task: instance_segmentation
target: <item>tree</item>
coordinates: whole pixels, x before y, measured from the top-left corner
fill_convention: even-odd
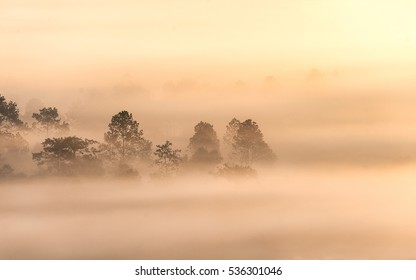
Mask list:
[[[172,149],[172,142],[167,141],[162,145],[156,145],[157,150],[153,153],[156,156],[155,163],[159,168],[160,174],[162,177],[168,177],[174,174],[179,170],[182,159],[180,155],[181,150],[176,149]]]
[[[29,145],[27,141],[18,133],[14,134],[7,131],[0,131],[0,166],[2,169],[0,172],[0,177],[6,177],[7,174],[13,174],[13,169],[10,165],[17,162],[26,161],[29,154]],[[13,167],[18,167],[18,169],[22,169],[21,165]]]
[[[0,129],[4,131],[8,131],[9,130],[13,127],[17,127],[19,128],[24,126],[24,123],[20,120],[19,115],[19,110],[16,103],[11,101],[7,102],[4,96],[0,95]]]
[[[234,138],[237,134],[239,127],[240,129],[241,123],[238,119],[234,118],[233,118],[226,127],[226,130],[223,138],[225,154],[227,155],[227,159],[229,162],[233,162],[236,156],[234,153],[233,145],[235,141]]]
[[[23,138],[18,131],[26,129],[26,124],[20,120],[19,111],[16,103],[11,101],[7,102],[4,96],[0,95],[0,178],[10,177],[14,172],[14,170],[8,162],[10,160],[16,160],[16,158],[20,159],[28,153],[28,143]]]
[[[8,178],[12,177],[12,176],[14,172],[13,168],[8,164],[3,164],[5,165],[0,166],[0,179],[3,178]]]
[[[70,137],[48,138],[42,143],[43,149],[41,152],[32,154],[32,158],[41,169],[42,167],[44,172],[55,175],[96,175],[101,174],[102,170],[101,162],[98,157],[99,152],[98,147],[99,143],[96,141],[88,139],[82,139],[75,136]]]
[[[22,128],[26,128],[24,123],[20,120],[19,115],[19,111],[16,103],[11,101],[7,102],[4,97],[0,94],[0,154],[9,151],[17,152],[27,151],[28,144],[22,137],[19,132],[15,131]]]
[[[23,153],[28,151],[28,144],[26,140],[18,133],[14,134],[6,131],[0,131],[0,154],[15,153]]]
[[[249,119],[243,122],[233,119],[227,127],[226,134],[229,146],[231,142],[231,151],[230,158],[235,162],[244,166],[251,166],[253,162],[264,163],[269,163],[275,161],[276,157],[275,155],[263,138],[263,135],[256,122]],[[228,141],[230,140],[232,135],[232,141]]]
[[[37,121],[34,124],[34,126],[40,125],[42,129],[46,131],[47,137],[49,137],[49,132],[52,130],[64,132],[62,131],[68,131],[69,129],[69,124],[66,122],[61,122],[57,108],[48,107],[47,109],[46,107],[39,110],[39,113],[33,113],[32,118],[33,118]]]
[[[191,152],[191,157],[190,161],[194,163],[202,164],[207,165],[215,165],[221,161],[219,142],[217,135],[212,125],[206,122],[200,121],[194,128],[195,133],[190,139],[188,147]]]
[[[110,158],[117,158],[123,160],[138,158],[141,159],[150,159],[152,142],[143,138],[143,130],[139,130],[139,123],[133,119],[132,114],[126,111],[122,111],[112,117],[111,121],[108,126],[110,130],[104,134],[104,139],[107,145],[107,150],[109,153]]]

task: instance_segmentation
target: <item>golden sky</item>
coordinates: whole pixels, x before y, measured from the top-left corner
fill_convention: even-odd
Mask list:
[[[297,152],[302,159],[309,152],[315,156],[317,146],[334,147],[330,155],[350,154],[360,146],[364,152],[374,147],[383,153],[400,154],[402,143],[397,144],[399,151],[389,148],[390,142],[416,138],[413,128],[416,117],[414,113],[416,64],[416,0],[284,0],[227,0],[182,0],[178,1],[158,0],[149,1],[125,0],[0,0],[0,93],[17,102],[29,121],[36,106],[56,106],[71,119],[72,126],[89,133],[95,129],[96,135],[85,135],[100,139],[111,115],[122,109],[131,110],[143,126],[147,136],[154,141],[169,139],[186,147],[194,124],[201,120],[212,122],[221,136],[226,123],[234,116],[242,120],[250,118],[258,121],[272,147],[278,147],[279,158],[293,158]],[[172,129],[175,133],[167,136],[163,134],[167,127]],[[374,145],[381,140],[386,141],[386,147]],[[348,148],[338,147],[338,143],[348,143]]]
[[[162,84],[167,81],[189,78],[206,81],[210,83],[239,80],[260,80],[269,75],[282,75],[289,73],[302,73],[314,68],[335,71],[350,69],[369,71],[392,71],[396,73],[413,71],[416,60],[416,18],[414,14],[416,2],[411,0],[388,1],[384,0],[351,0],[347,1],[327,0],[300,0],[288,1],[266,0],[251,1],[187,0],[175,1],[99,0],[1,0],[0,5],[0,82],[8,81],[38,85],[53,81],[58,84],[83,83],[91,80],[120,79],[124,74],[132,75],[148,86],[153,83]]]

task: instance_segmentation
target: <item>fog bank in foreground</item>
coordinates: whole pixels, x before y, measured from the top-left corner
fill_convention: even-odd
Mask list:
[[[415,207],[413,199],[415,195],[413,166],[393,169],[343,170],[303,169],[278,169],[271,172],[261,171],[257,179],[231,181],[213,177],[185,178],[165,182],[145,181],[68,181],[62,180],[19,182],[0,185],[0,259],[7,259],[414,259],[416,255],[416,229],[412,224]]]

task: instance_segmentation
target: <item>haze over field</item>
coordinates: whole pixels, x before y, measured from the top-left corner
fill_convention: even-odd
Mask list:
[[[383,172],[379,170],[328,172],[324,170],[282,169],[272,174],[263,171],[257,179],[235,182],[200,176],[163,184],[152,182],[139,184],[134,181],[88,181],[33,182],[30,187],[23,184],[14,184],[0,187],[1,216],[0,247],[0,258],[5,259],[414,259],[416,244],[415,236],[416,230],[412,223],[415,209],[413,168]]]
[[[317,1],[226,1],[182,1],[178,3],[159,1],[148,3],[129,1],[41,1],[2,1],[0,12],[0,34],[1,52],[0,86],[2,93],[19,104],[22,114],[33,97],[45,106],[57,106],[86,137],[101,137],[111,116],[124,108],[133,113],[153,141],[163,141],[167,136],[184,148],[195,123],[202,119],[212,122],[220,134],[231,117],[252,118],[262,125],[266,137],[283,161],[300,163],[301,158],[319,160],[316,150],[326,158],[335,153],[339,160],[352,161],[369,160],[386,162],[408,158],[404,153],[411,153],[411,142],[416,138],[411,128],[415,117],[413,112],[416,38],[413,27],[416,23],[412,12],[416,5],[411,1]]]
[[[411,186],[416,180],[412,174],[416,158],[416,95],[416,33],[415,2],[410,0],[353,1],[305,0],[289,1],[207,0],[159,1],[1,0],[0,7],[0,95],[17,104],[20,119],[31,129],[18,132],[27,142],[26,154],[19,157],[7,152],[0,117],[0,177],[4,160],[14,168],[18,181],[0,181],[0,229],[0,258],[338,258],[414,258],[411,250],[402,251],[405,243],[414,248],[413,228],[406,229],[414,210],[409,199],[414,196]],[[113,156],[103,155],[105,177],[91,179],[70,177],[49,180],[39,171],[45,166],[32,159],[32,153],[42,156],[42,143],[47,137],[72,136],[91,139],[111,146],[109,127],[115,115],[129,112],[143,130],[143,139],[152,143],[146,165],[132,165],[137,177],[127,181],[111,178]],[[223,138],[232,118],[255,121],[262,135],[257,143],[263,156],[277,160],[274,165],[265,167],[255,162],[251,165],[252,150],[247,151],[248,160],[235,164],[239,168],[245,165],[257,172],[256,179],[231,181],[213,176],[215,167],[230,163]],[[169,140],[174,149],[179,149],[188,175],[163,183],[152,178],[157,146]],[[201,177],[190,176],[198,146],[189,144],[201,121],[203,130],[211,133],[210,144],[218,154],[199,154],[200,158],[211,160],[212,168]],[[33,114],[47,107],[58,108],[60,121],[69,123],[70,130],[62,134],[35,130]],[[116,226],[126,229],[137,221],[130,233],[115,230]],[[79,225],[88,225],[89,233],[76,230]],[[231,150],[237,142],[227,144]],[[126,157],[123,144],[122,161]],[[235,233],[244,234],[234,240]],[[168,244],[181,244],[181,248]]]

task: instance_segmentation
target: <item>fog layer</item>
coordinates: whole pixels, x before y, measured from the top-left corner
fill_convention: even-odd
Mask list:
[[[415,229],[412,225],[412,213],[416,210],[412,199],[415,194],[413,189],[414,179],[411,169],[353,171],[303,170],[299,169],[282,169],[273,173],[263,172],[258,179],[242,181],[229,181],[216,178],[188,178],[166,183],[111,181],[38,181],[28,185],[19,183],[1,187],[0,246],[0,258],[7,259],[276,259],[415,259]]]
[[[273,258],[296,259],[355,258],[400,259],[415,258],[415,231],[411,220],[414,177],[412,173],[416,157],[415,104],[416,20],[413,1],[333,1],[327,0],[261,1],[143,1],[123,0],[99,1],[3,0],[0,5],[0,95],[3,99],[0,116],[0,204],[0,258],[21,259],[124,259]],[[240,134],[258,126],[256,150],[278,161],[268,171],[256,165],[224,167],[223,172],[258,173],[256,178],[233,181],[213,176],[213,172],[195,175],[192,156],[197,155],[213,164],[226,163],[223,138],[227,125],[233,118],[250,125]],[[132,160],[133,169],[126,164],[125,142],[109,131],[112,116],[125,116],[137,132],[130,153],[138,155],[137,141],[146,146],[147,163],[141,165]],[[59,110],[58,126],[70,126],[65,139],[44,139],[62,136],[37,129],[32,115],[42,109]],[[156,147],[164,143],[168,151],[159,158],[165,171],[187,161],[188,174],[169,181],[151,179]],[[209,146],[216,149],[199,150],[203,139],[189,151],[190,140],[198,123],[211,135]],[[3,110],[17,105],[16,117],[9,128]],[[71,174],[89,175],[88,162],[95,164],[97,178],[88,180]],[[129,181],[114,179],[116,172],[137,176]],[[255,158],[250,147],[244,150],[245,163]],[[112,158],[115,147],[122,151],[117,162]],[[63,155],[72,171],[64,174]],[[97,155],[99,148],[109,153],[101,160]],[[240,148],[244,146],[250,137],[240,137]],[[166,154],[171,155],[172,162],[162,162]]]

